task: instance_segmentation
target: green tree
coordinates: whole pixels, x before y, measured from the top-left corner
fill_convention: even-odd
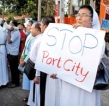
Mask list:
[[[54,15],[55,11],[55,2],[52,0],[42,0],[42,10],[44,11],[44,15]]]
[[[24,13],[24,15],[28,14],[30,16],[28,17],[35,18],[36,18],[38,13],[38,0],[1,0],[0,1],[2,1],[2,7],[6,8],[5,9],[5,12],[7,12],[7,14],[11,14],[12,13],[16,15],[23,15]],[[42,4],[41,2],[42,6],[41,7],[42,11],[41,12],[42,16],[49,15],[54,15],[55,8],[54,10],[55,4],[53,0],[42,0]]]
[[[2,7],[4,7],[6,12],[7,11],[10,13],[19,14],[17,15],[21,14],[21,10],[25,7],[24,6],[27,2],[27,0],[1,0],[0,1],[2,1]]]
[[[7,23],[11,22],[10,21],[14,19],[14,15],[12,13],[6,20]]]
[[[25,4],[23,9],[22,10],[22,14],[28,14],[30,16],[28,17],[36,18],[38,13],[37,9],[38,11],[38,4],[37,6],[38,2],[35,1],[37,0],[27,0],[27,4]]]

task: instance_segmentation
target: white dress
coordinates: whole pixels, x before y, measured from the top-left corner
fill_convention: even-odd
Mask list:
[[[8,71],[7,62],[7,58],[5,57],[7,57],[6,53],[6,49],[5,45],[1,45],[1,44],[5,44],[7,39],[7,33],[3,30],[1,26],[0,27],[0,86],[8,84],[6,83],[9,82]]]
[[[76,85],[73,85],[64,81],[62,81],[61,97],[60,100],[60,106],[101,106],[100,99],[100,92],[99,90],[95,90],[93,89],[91,93],[80,88],[75,86]],[[102,48],[101,59],[104,53],[105,47],[105,41],[104,44]]]
[[[30,90],[28,102],[27,104],[31,106],[40,106],[40,84],[35,84],[35,98],[33,102],[33,86],[34,82],[33,79],[30,87]],[[35,63],[38,51],[39,48],[42,35],[43,34],[40,34],[36,36],[35,39],[35,40],[31,49],[29,57],[33,63]]]
[[[100,92],[96,90],[93,90],[91,93],[84,90],[80,88],[68,83],[64,81],[62,81],[62,88],[60,102],[60,106],[100,106]]]
[[[54,79],[50,78],[50,75],[47,75],[46,84],[45,98],[45,106],[59,106],[60,104],[60,100],[61,86],[62,85],[61,82],[63,80],[58,79]]]
[[[30,88],[29,98],[28,101],[28,105],[33,106],[40,106],[40,85],[39,84],[35,84],[35,93],[34,91],[35,95],[34,98],[35,98],[33,102],[33,87],[34,81],[32,80]]]

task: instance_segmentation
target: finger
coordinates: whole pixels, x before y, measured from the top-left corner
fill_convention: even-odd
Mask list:
[[[53,78],[54,74],[53,74],[49,76],[51,77],[49,78]]]
[[[73,28],[77,29],[80,25],[81,24],[75,24],[74,23]]]
[[[56,78],[57,74],[54,74],[54,78]]]
[[[75,28],[75,24],[73,24],[72,27]]]

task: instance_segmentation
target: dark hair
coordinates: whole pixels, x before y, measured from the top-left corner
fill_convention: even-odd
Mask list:
[[[41,33],[40,22],[35,22],[34,25],[35,23],[35,28],[37,28]]]
[[[32,24],[31,25],[33,24],[33,21],[31,20],[27,21]]]
[[[24,24],[21,23],[21,25],[25,28]]]
[[[52,23],[55,23],[55,18],[52,16],[48,16],[48,19],[52,21]]]
[[[43,25],[47,25],[48,27],[49,23],[55,23],[55,20],[53,16],[46,16],[42,18],[42,23]]]
[[[82,5],[79,9],[79,10],[85,8],[86,8],[90,11],[91,15],[91,18],[93,18],[93,8],[89,5]]]
[[[24,24],[20,23],[17,24],[19,25],[23,25],[21,26],[25,27]]]
[[[5,20],[2,20],[1,25],[2,28],[5,22]]]
[[[11,21],[14,25],[15,26],[17,27],[18,23],[17,24],[17,20],[13,20]]]

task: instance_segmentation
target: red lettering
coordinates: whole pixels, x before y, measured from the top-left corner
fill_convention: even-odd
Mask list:
[[[49,54],[47,51],[43,51],[43,55],[42,62],[43,64],[44,58],[46,58],[50,55]],[[47,54],[46,55],[46,53],[47,53]]]
[[[55,64],[57,68],[61,68],[61,64],[62,66],[61,62],[64,63],[63,66],[63,68],[64,70],[70,72],[68,71],[73,71],[76,76],[79,76],[80,74],[81,78],[80,80],[75,78],[76,81],[80,82],[84,82],[84,81],[89,73],[89,71],[88,71],[85,73],[83,73],[83,68],[81,68],[81,64],[79,62],[77,66],[77,64],[75,61],[74,65],[73,62],[73,60],[69,59],[65,60],[67,61],[63,62],[61,57],[57,59],[55,58],[49,57],[49,52],[47,51],[43,51],[43,53],[42,64],[45,60],[45,63],[49,65],[53,65],[54,68]],[[71,64],[73,64],[72,69],[71,67],[71,69],[68,67],[72,65]]]
[[[46,62],[47,64],[51,64],[52,62],[52,58],[48,58]]]
[[[70,59],[69,59],[65,61],[63,67],[66,71],[70,71],[70,69],[66,69],[65,66],[67,63],[68,62],[74,62]]]
[[[74,70],[76,63],[75,64],[72,69],[73,72]]]
[[[81,82],[83,82],[87,76],[89,72],[89,71],[85,74],[83,74],[83,68],[81,68],[81,75],[85,77],[81,80],[77,80],[76,78],[76,81]]]
[[[76,72],[75,74],[78,75],[78,72],[77,74],[79,67],[80,69],[80,64],[79,62],[78,66],[75,67],[77,67]]]
[[[53,61],[52,65],[54,65],[55,61],[58,61],[58,59],[54,59],[53,57]]]
[[[60,64],[61,60],[61,56],[58,61],[57,66],[59,68],[61,68]]]
[[[59,68],[60,68],[62,67],[58,65],[60,65],[61,57],[58,59],[54,59],[53,57],[53,61],[52,65],[54,65],[55,61],[58,61],[57,66]]]

